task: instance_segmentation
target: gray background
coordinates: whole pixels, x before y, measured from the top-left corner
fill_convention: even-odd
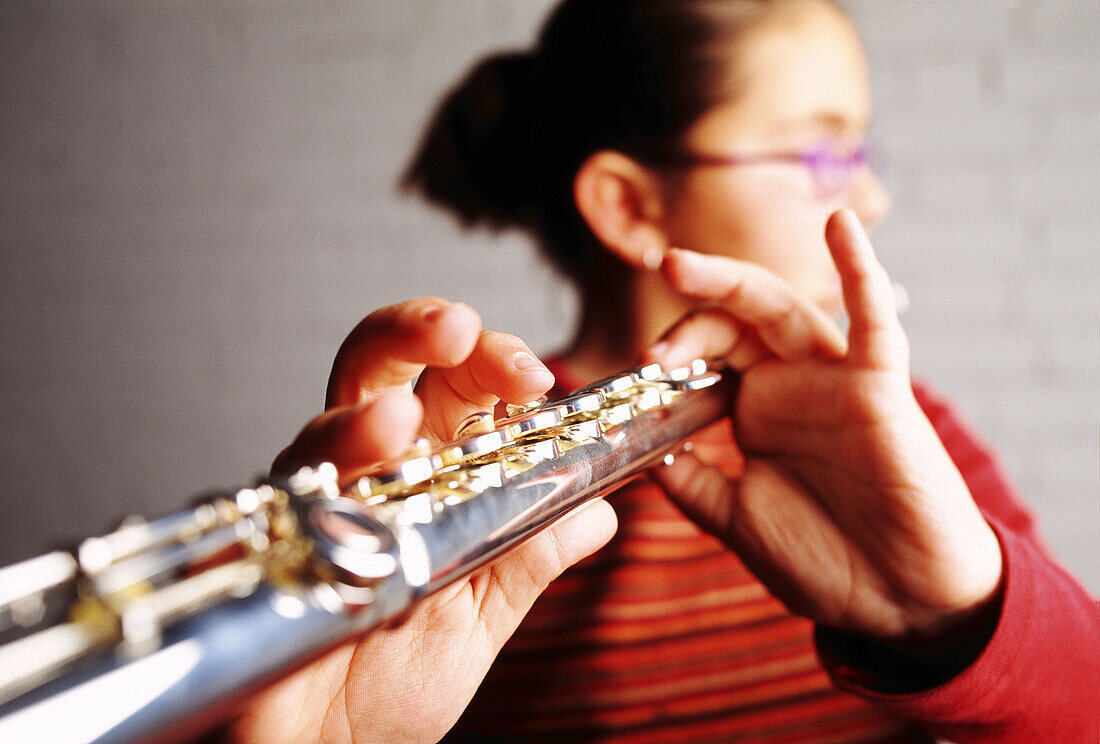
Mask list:
[[[108,527],[129,511],[153,515],[179,506],[203,489],[249,482],[320,406],[329,364],[342,337],[364,313],[380,305],[431,292],[480,308],[488,326],[518,333],[545,352],[563,343],[570,333],[575,298],[517,235],[461,234],[447,218],[396,194],[394,183],[439,95],[485,51],[529,42],[548,2],[378,0],[366,3],[4,3],[0,9],[0,422],[0,564]],[[913,297],[907,318],[916,372],[951,397],[998,451],[1063,560],[1098,593],[1098,392],[1100,385],[1098,167],[1100,153],[1100,2],[847,2],[868,46],[877,106],[875,136],[890,158],[885,175],[896,206],[874,237],[885,262]]]

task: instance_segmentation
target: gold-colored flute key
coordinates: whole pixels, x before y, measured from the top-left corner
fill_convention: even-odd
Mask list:
[[[511,416],[498,422],[498,426],[504,430],[511,439],[518,439],[551,428],[560,424],[564,417],[565,411],[556,405],[534,409]]]
[[[520,413],[537,408],[548,401],[548,397],[545,395],[536,400],[521,404],[507,404],[505,409],[508,416]]]
[[[488,455],[498,450],[508,443],[509,439],[506,432],[495,430],[484,434],[477,435],[461,440],[440,446],[433,454],[440,459],[442,467],[460,466],[465,460]]]
[[[437,464],[432,456],[417,456],[394,463],[380,472],[361,477],[352,489],[352,495],[364,499],[369,504],[380,503],[388,498],[396,496],[426,481],[434,475]]]
[[[605,395],[599,390],[575,393],[555,401],[555,405],[564,412],[562,426],[556,429],[561,438],[563,447],[568,447],[598,438],[605,433],[606,428],[599,415],[606,401]]]
[[[535,435],[519,441],[509,447],[506,462],[513,462],[522,461],[533,465],[544,461],[553,460],[561,455],[562,447],[557,436],[552,435],[544,436]]]
[[[623,400],[621,397],[616,399],[618,402],[611,403],[603,408],[599,413],[601,422],[606,429],[624,424],[634,417],[635,412],[633,405],[630,400]]]
[[[639,385],[631,400],[632,404],[636,412],[642,412],[656,408],[662,405],[663,401],[662,392],[667,386],[660,383],[650,383],[652,384]]]
[[[440,503],[443,507],[456,504],[477,496],[492,488],[501,488],[508,476],[502,461],[493,461],[482,464],[470,464],[443,473],[433,480],[431,487],[432,493],[438,497],[437,510]]]

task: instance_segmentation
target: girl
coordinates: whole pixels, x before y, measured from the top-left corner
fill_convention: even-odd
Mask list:
[[[585,309],[575,343],[548,364],[560,392],[632,365],[642,352],[665,363],[718,355],[743,374],[729,424],[700,437],[691,453],[611,497],[620,526],[610,544],[550,585],[502,652],[450,738],[461,740],[900,742],[943,736],[963,741],[1069,741],[1096,732],[1087,693],[1097,674],[1097,612],[1085,593],[1043,555],[1029,518],[989,457],[943,404],[909,381],[906,341],[891,307],[890,286],[863,233],[887,213],[888,196],[870,168],[864,138],[871,110],[862,50],[848,20],[826,0],[567,0],[548,21],[534,50],[486,59],[443,103],[405,182],[467,223],[527,229],[580,288]],[[498,647],[544,582],[609,537],[611,517],[600,503],[535,541],[418,614],[393,636],[375,635],[313,667],[311,682],[299,675],[258,705],[239,731],[273,736],[277,700],[301,704],[303,728],[356,738],[442,735]],[[476,334],[480,323],[471,309],[425,298],[374,314],[353,332],[337,357],[329,387],[328,412],[308,427],[275,467],[329,458],[347,474],[380,456],[382,426],[406,444],[421,421],[405,385],[419,370],[427,433],[445,439],[462,413],[542,392],[552,379],[519,341],[499,334]],[[373,654],[419,668],[396,702],[405,717],[388,715],[376,689],[390,689],[367,660]],[[455,597],[479,597],[482,590],[511,610],[468,611],[456,620]],[[460,653],[469,653],[468,673],[436,674]],[[1044,638],[1070,639],[1071,651],[1044,648]],[[851,326],[846,338],[834,324],[846,310]],[[523,565],[543,566],[522,583]],[[489,613],[507,618],[478,625]]]

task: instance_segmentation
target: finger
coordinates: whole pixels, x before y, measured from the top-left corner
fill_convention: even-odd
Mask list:
[[[727,311],[716,307],[705,307],[694,311],[665,334],[659,343],[643,352],[642,362],[658,362],[665,370],[685,366],[695,359],[723,359],[733,369],[744,370],[773,355],[752,330],[743,328]]]
[[[897,314],[895,296],[892,284],[885,270],[876,258],[872,245],[857,217],[850,209],[843,209],[834,213],[828,220],[825,233],[826,241],[841,279],[845,306],[850,320],[849,334],[850,358],[854,363],[877,368],[894,369],[906,368],[908,364],[907,342]]]
[[[368,402],[330,409],[307,424],[289,447],[278,456],[272,466],[273,475],[289,475],[302,466],[314,466],[322,462],[330,462],[336,466],[341,484],[352,482],[365,470],[382,461],[398,457],[407,451],[420,429],[423,413],[420,402],[409,390],[398,388],[381,392]]]
[[[399,385],[406,385],[427,366],[454,366],[466,359],[477,342],[481,324],[480,316],[469,306],[451,303],[437,297],[424,297],[383,308],[368,315],[351,333],[338,351],[328,385],[326,407],[351,405],[367,401],[380,390]]]
[[[567,568],[594,552],[609,541],[617,529],[617,518],[611,506],[601,498],[587,503],[505,555],[471,580],[476,597],[479,601],[479,615],[492,635],[497,648],[501,647],[547,585]]]
[[[735,482],[725,480],[716,470],[688,457],[678,456],[673,465],[656,469],[653,474],[685,514],[730,547],[771,592],[797,614],[821,616],[822,603],[848,594],[838,587],[819,588],[823,579],[846,575],[845,571],[823,571],[822,566],[832,566],[846,557],[846,540],[833,526],[833,518],[821,501],[807,490],[790,471],[770,460],[748,457],[742,478]]]
[[[524,403],[538,398],[553,385],[554,377],[523,341],[514,335],[492,331],[482,331],[468,358],[460,364],[449,369],[435,368],[425,370],[415,388],[425,407],[425,432],[438,440],[451,440],[457,426],[475,412],[491,413],[497,402]]]
[[[672,464],[658,466],[650,471],[652,475],[684,513],[701,527],[715,535],[724,536],[729,532],[733,521],[733,510],[737,496],[737,484],[724,476],[715,466],[706,464],[689,452],[677,454]]]
[[[792,287],[775,275],[752,263],[672,248],[668,253],[662,266],[665,276],[677,291],[690,296],[715,300],[745,327],[751,328],[772,353],[785,360],[803,359],[821,353],[837,357],[845,355],[847,343],[833,321],[818,307],[796,293]]]

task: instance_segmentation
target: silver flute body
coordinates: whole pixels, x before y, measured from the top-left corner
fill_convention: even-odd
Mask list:
[[[87,540],[73,553],[59,551],[0,570],[0,642],[0,683],[0,742],[177,742],[200,734],[231,715],[242,700],[332,647],[378,627],[399,622],[418,601],[476,570],[586,501],[605,494],[683,445],[689,436],[727,413],[731,383],[699,361],[687,368],[667,371],[650,364],[589,385],[563,398],[511,408],[507,417],[472,416],[449,443],[432,447],[420,441],[409,454],[348,485],[328,464],[303,469],[291,477],[209,499],[192,509],[149,522],[128,522],[111,534]]]

